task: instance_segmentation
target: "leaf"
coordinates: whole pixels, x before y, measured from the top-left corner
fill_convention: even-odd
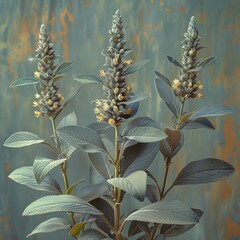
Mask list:
[[[205,128],[213,130],[215,130],[215,128],[211,122],[211,121],[206,118],[199,118],[193,121],[189,121],[181,128],[185,130],[194,129]]]
[[[61,191],[59,186],[57,182],[55,182],[48,174],[41,183],[42,184],[38,184],[36,180],[33,172],[33,168],[29,166],[25,166],[17,169],[12,172],[8,177],[14,181],[20,184],[22,184],[28,186],[28,187],[36,190],[45,191],[51,192],[55,194],[61,194]]]
[[[21,78],[13,82],[10,86],[11,87],[16,87],[28,85],[32,85],[39,84],[40,82],[40,81],[34,78],[30,77],[24,77],[22,78]]]
[[[198,223],[198,219],[197,217],[191,208],[186,204],[180,201],[175,200],[175,201],[162,200],[162,201],[150,204],[136,211],[131,214],[125,219],[126,221],[133,220],[144,221],[153,223],[168,224],[193,224]]]
[[[39,58],[33,58],[35,57],[27,59],[31,62],[39,62],[43,65],[45,66],[46,65],[44,61],[43,60]]]
[[[72,236],[76,236],[80,234],[81,230],[83,230],[87,224],[95,221],[95,219],[90,219],[87,221],[78,223],[73,226],[69,232],[70,235]]]
[[[103,122],[95,122],[97,123],[92,123],[87,125],[86,127],[91,129],[96,132],[100,134],[104,134],[105,132],[111,128],[111,125],[107,124],[109,123]]]
[[[43,142],[46,141],[42,139],[37,135],[33,133],[29,132],[17,132],[13,134],[2,144],[6,147],[16,148],[28,146],[35,144],[38,144]]]
[[[103,83],[101,79],[100,79],[94,75],[90,74],[81,74],[79,75],[78,75],[75,77],[73,79],[82,84],[101,84]]]
[[[130,237],[135,235],[141,232],[143,232],[147,235],[151,234],[150,233],[150,230],[147,224],[148,223],[137,221],[132,221],[130,224],[128,231],[128,237]]]
[[[175,95],[172,89],[167,85],[162,83],[162,82],[159,78],[155,78],[155,86],[159,94],[159,95],[166,104],[171,112],[177,117],[180,107],[180,103],[176,96]]]
[[[176,179],[173,184],[174,185],[172,186],[177,185],[198,184],[215,182],[220,180],[230,175],[234,172],[234,168],[228,163],[222,160],[211,158],[207,158],[200,160],[191,162],[184,167],[178,175]]]
[[[66,73],[70,71],[71,71],[73,63],[72,65],[72,62],[64,62],[60,64],[56,67],[55,71],[55,75],[58,75]]]
[[[126,102],[122,102],[122,104],[124,104],[128,105],[133,103],[138,102],[145,99],[149,97],[147,93],[146,92],[142,92],[137,94],[136,94],[131,98],[127,101]]]
[[[59,137],[70,144],[75,147],[83,150],[90,153],[99,152],[106,152],[106,149],[102,140],[99,134],[96,132],[88,128],[80,126],[76,126],[72,125],[71,126],[67,126],[57,130],[58,132]]]
[[[80,183],[81,183],[87,179],[83,179],[81,180],[77,180],[72,184],[70,185],[72,186],[68,186],[70,187],[66,190],[66,194],[71,194],[75,187]]]
[[[146,196],[149,200],[149,201],[153,203],[158,201],[159,197],[159,195],[157,187],[155,185],[147,184]]]
[[[67,160],[66,158],[61,159],[57,160],[55,160],[43,157],[36,157],[33,164],[33,169],[36,180],[39,184],[40,184],[47,174],[53,169],[61,164]]]
[[[83,232],[80,236],[79,240],[112,240],[112,239],[107,237],[98,231],[94,229],[87,229],[87,230]]]
[[[146,172],[142,171],[137,171],[132,173],[125,178],[112,178],[107,180],[108,182],[109,183],[115,187],[119,188],[123,190],[127,193],[134,196],[136,198],[140,201],[143,201],[145,197],[146,193],[147,181],[147,176]]]
[[[43,214],[53,212],[69,212],[85,214],[90,214],[101,215],[102,213],[100,212],[86,201],[82,199],[72,195],[68,195],[62,194],[64,195],[52,196],[46,196],[39,199],[33,202],[29,205],[27,207],[23,212],[23,216],[29,216]]]
[[[167,137],[167,136],[164,132],[159,129],[153,127],[145,126],[143,127],[137,127],[130,130],[127,135],[123,136],[126,137],[128,139],[133,140],[144,143],[155,142],[159,141]]]
[[[27,237],[31,236],[35,234],[42,233],[47,233],[63,229],[68,229],[68,225],[69,225],[67,221],[63,219],[58,217],[53,217],[55,218],[51,218],[39,224],[31,233],[27,235]]]
[[[174,224],[176,225],[167,224],[163,224],[161,227],[161,229],[160,233],[166,237],[170,237],[177,236],[189,230],[197,224],[184,225],[180,225]],[[203,213],[201,210],[197,209],[192,209],[197,217],[199,221]]]
[[[204,59],[196,65],[198,66],[196,67],[202,67],[203,68],[208,66],[216,62],[217,58],[215,56],[211,56],[209,57]]]
[[[149,60],[144,60],[142,61],[137,62],[133,64],[132,64],[125,68],[124,75],[128,75],[131,74],[135,72],[141,68],[147,63],[148,63]]]
[[[165,76],[159,72],[155,71],[154,72],[157,78],[161,80],[166,84],[171,87],[171,83],[169,79]]]
[[[63,108],[78,94],[81,88],[82,84],[77,84],[68,94],[64,100],[63,104]]]
[[[124,151],[123,158],[121,161],[121,175],[125,177],[134,172],[138,170],[146,170],[151,164],[155,157],[159,151],[160,142],[156,142],[152,143],[138,143],[135,145],[128,148]]]
[[[167,57],[169,61],[170,62],[176,66],[181,68],[182,66],[178,61],[170,56],[167,56]]]
[[[221,116],[229,114],[232,114],[233,112],[231,108],[227,106],[217,105],[214,105],[210,106],[206,106],[197,111],[190,116],[188,120],[195,120],[199,118],[206,117],[214,117]]]

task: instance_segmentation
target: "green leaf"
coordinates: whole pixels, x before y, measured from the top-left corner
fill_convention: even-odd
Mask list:
[[[148,63],[149,60],[144,60],[142,61],[137,62],[133,64],[132,64],[125,68],[124,75],[128,75],[131,74],[135,72],[141,68],[147,63]]]
[[[167,77],[160,73],[156,71],[154,71],[157,78],[161,80],[166,84],[171,87],[171,83],[169,79]]]
[[[74,77],[74,81],[75,80],[80,83],[83,84],[99,84],[103,83],[101,79],[100,79],[94,75],[90,74],[79,74],[81,75],[76,75],[78,76]]]
[[[202,67],[203,68],[208,66],[216,62],[217,58],[215,56],[211,56],[209,57],[204,59],[198,63],[196,67]]]
[[[162,200],[162,201],[150,204],[136,211],[129,215],[126,219],[127,221],[132,220],[144,221],[153,223],[168,224],[194,224],[198,223],[198,219],[193,210],[186,204],[180,201],[174,201]]]
[[[218,181],[230,175],[234,172],[234,170],[233,166],[226,162],[222,160],[211,158],[207,158],[200,160],[191,162],[184,167],[178,175],[176,179],[173,184],[173,186],[176,185],[199,184],[208,183]]]
[[[180,109],[180,103],[178,99],[175,95],[171,87],[161,81],[161,79],[157,78],[155,78],[155,86],[161,98],[166,104],[170,111],[177,117]]]
[[[147,223],[139,221],[132,221],[129,227],[128,232],[128,237],[129,237],[133,236],[141,232],[144,232],[148,237],[150,233],[150,230],[147,224]]]
[[[169,61],[170,62],[176,66],[181,68],[182,66],[178,61],[170,56],[167,56],[167,57]]]
[[[28,85],[32,85],[39,84],[40,82],[40,81],[34,78],[30,77],[24,77],[22,78],[21,78],[13,82],[10,86],[11,87],[16,87]]]
[[[194,129],[205,128],[213,130],[215,130],[215,128],[211,122],[211,121],[206,118],[198,118],[198,119],[191,121],[186,122],[186,123],[182,128],[180,125],[180,128],[185,130]]]
[[[233,112],[231,108],[227,106],[217,105],[214,105],[210,106],[206,106],[197,111],[190,116],[188,120],[195,120],[199,118],[208,117],[216,117],[225,115],[230,114],[234,113]]]
[[[87,221],[81,222],[74,225],[69,232],[70,235],[75,236],[79,235],[82,229],[83,230],[87,224],[95,221],[95,219],[90,219]]]
[[[82,84],[77,84],[68,94],[64,100],[63,104],[63,108],[78,94],[81,88]]]
[[[91,129],[96,132],[100,134],[104,134],[105,132],[111,128],[111,125],[107,124],[109,123],[103,122],[96,122],[94,123],[88,124],[86,127]]]
[[[67,221],[63,219],[58,217],[53,217],[55,218],[51,218],[39,224],[31,233],[26,236],[29,237],[35,234],[42,233],[47,233],[63,229],[68,229],[68,225],[69,225]]]
[[[134,96],[127,101],[126,102],[122,102],[122,104],[124,104],[128,105],[133,103],[138,102],[145,99],[149,97],[147,93],[146,92],[142,92],[142,93],[135,94]]]
[[[38,63],[39,62],[43,65],[45,66],[46,65],[44,61],[43,60],[39,58],[33,58],[35,57],[27,59],[31,62],[37,62]]]
[[[42,139],[37,135],[33,133],[29,132],[18,132],[13,134],[4,142],[4,146],[7,147],[16,148],[28,146],[35,144],[38,144],[43,142],[46,141]]]
[[[36,157],[33,164],[33,169],[36,180],[39,184],[40,184],[47,174],[53,169],[61,164],[67,160],[66,158],[55,160],[43,157]]]
[[[160,196],[159,195],[158,189],[157,189],[156,185],[148,184],[147,185],[146,196],[149,200],[152,203],[157,202]]]
[[[25,166],[17,169],[12,172],[8,177],[14,181],[20,184],[26,185],[28,187],[36,190],[45,191],[51,192],[55,194],[61,194],[61,191],[59,186],[57,182],[52,179],[49,175],[46,176],[40,184],[38,184],[36,180],[33,172],[33,168],[29,166]]]
[[[123,136],[126,137],[128,139],[133,140],[144,143],[155,142],[159,141],[167,137],[167,135],[162,131],[161,130],[154,127],[146,126],[142,127],[139,127],[133,128],[129,131],[127,135]]]
[[[81,179],[83,180],[75,181],[72,185],[71,183],[71,187],[70,185],[66,192],[66,194],[71,194],[75,187],[80,183],[84,181],[85,181],[85,179]]]
[[[70,144],[75,147],[83,150],[90,153],[99,152],[106,152],[106,149],[102,140],[99,134],[96,132],[88,128],[80,126],[75,126],[71,125],[73,126],[67,126],[60,129],[58,129],[58,133],[59,137]]]
[[[72,62],[64,62],[60,64],[59,64],[55,70],[55,75],[60,75],[68,72],[71,71],[73,63],[72,65]]]
[[[72,195],[68,195],[62,194],[64,195],[52,196],[46,196],[39,199],[33,202],[29,205],[27,207],[23,212],[23,216],[29,216],[43,214],[53,212],[69,212],[85,214],[90,214],[101,215],[102,213],[100,212],[86,201],[82,199]]]
[[[88,229],[82,233],[78,239],[79,240],[112,240],[112,239],[107,237],[98,231],[94,229]]]
[[[147,181],[147,176],[146,172],[142,171],[136,171],[129,175],[125,178],[114,178],[106,180],[112,185],[123,190],[129,194],[132,195],[140,201],[143,201],[145,197],[146,193]]]

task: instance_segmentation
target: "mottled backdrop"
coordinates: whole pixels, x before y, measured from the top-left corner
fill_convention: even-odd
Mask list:
[[[218,103],[232,106],[235,111],[235,115],[213,120],[217,131],[202,130],[185,133],[186,144],[175,161],[174,167],[171,172],[173,179],[176,174],[187,162],[210,156],[219,157],[233,164],[237,170],[233,176],[227,180],[216,183],[191,187],[178,186],[167,197],[178,199],[189,203],[193,207],[203,209],[205,213],[198,225],[185,234],[173,239],[188,240],[235,240],[240,239],[240,161],[239,157],[240,129],[239,119],[240,67],[240,0],[153,0],[149,1],[137,0],[101,0],[97,1],[89,0],[56,1],[18,0],[0,0],[0,144],[0,240],[23,240],[33,227],[47,218],[47,216],[21,217],[24,208],[31,202],[44,194],[15,183],[7,178],[8,174],[13,170],[24,165],[31,165],[35,156],[41,154],[46,149],[36,146],[20,149],[7,149],[2,146],[3,141],[15,131],[26,130],[37,133],[47,137],[50,130],[49,123],[46,119],[35,119],[31,102],[33,98],[33,91],[32,87],[9,89],[10,83],[21,76],[32,76],[35,66],[26,60],[34,55],[35,42],[40,25],[44,23],[50,28],[52,39],[55,43],[57,54],[63,55],[66,60],[71,60],[74,64],[73,70],[60,85],[64,94],[75,85],[72,76],[81,73],[92,73],[97,75],[105,60],[100,53],[107,43],[107,32],[110,27],[112,15],[118,7],[122,12],[128,44],[134,51],[131,57],[135,60],[150,59],[146,67],[130,77],[135,92],[148,91],[150,98],[142,102],[139,114],[149,116],[158,121],[170,121],[171,115],[159,98],[153,84],[154,70],[161,71],[171,79],[176,78],[177,70],[166,59],[166,54],[179,58],[181,53],[180,45],[189,20],[192,15],[196,16],[203,45],[207,45],[208,49],[201,52],[207,56],[213,54],[219,57],[216,65],[204,70],[200,76],[205,86],[205,99],[189,101],[188,110],[197,109],[205,105]],[[101,94],[101,88],[94,86],[85,86],[65,112],[65,114],[74,109],[77,113],[80,125],[95,121],[90,102]],[[70,169],[74,169],[72,179],[77,174],[87,178],[88,166],[86,156],[78,151],[77,159],[70,162]],[[33,236],[32,239],[70,239],[64,231],[45,235]],[[157,176],[161,180],[162,159],[159,155],[152,166]],[[142,206],[134,199],[127,207],[131,208]]]

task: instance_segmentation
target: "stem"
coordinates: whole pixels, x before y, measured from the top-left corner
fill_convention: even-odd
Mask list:
[[[181,105],[180,111],[177,122],[176,129],[178,129],[181,122],[181,119],[183,112],[185,100],[185,98],[182,99],[180,98],[179,97]]]
[[[50,117],[50,118],[52,125],[53,136],[58,157],[61,153],[61,152],[59,140],[56,129],[55,119],[52,117]],[[59,166],[61,166],[61,172],[63,177],[65,188],[65,193],[68,190],[69,186],[67,174],[67,167],[66,163],[63,163]],[[73,225],[77,224],[76,223],[74,217],[74,213],[68,213],[69,217],[72,222]]]

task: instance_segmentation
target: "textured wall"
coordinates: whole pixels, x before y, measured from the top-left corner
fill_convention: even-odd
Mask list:
[[[48,136],[49,126],[47,120],[35,119],[31,105],[33,97],[32,87],[10,89],[9,84],[14,80],[22,76],[31,76],[35,66],[26,60],[34,54],[35,42],[39,27],[42,22],[48,25],[51,30],[52,39],[55,43],[57,54],[63,55],[66,60],[71,60],[74,64],[73,74],[84,73],[92,73],[97,75],[103,64],[104,60],[100,53],[106,46],[107,32],[110,27],[112,14],[119,8],[122,12],[129,47],[133,47],[134,51],[131,57],[135,60],[150,59],[149,63],[144,69],[130,76],[135,92],[147,91],[151,97],[141,103],[139,115],[147,115],[158,121],[168,122],[171,116],[166,108],[160,101],[153,84],[154,75],[153,70],[161,71],[171,79],[175,78],[177,71],[166,59],[166,54],[180,58],[180,41],[185,31],[189,20],[192,15],[196,16],[203,44],[208,46],[208,50],[203,50],[202,54],[206,56],[212,54],[217,56],[218,60],[216,65],[205,70],[200,76],[205,86],[205,99],[190,101],[188,110],[197,109],[202,106],[217,103],[231,105],[235,110],[235,115],[213,120],[217,130],[213,131],[204,130],[185,133],[186,144],[175,161],[174,167],[171,172],[173,179],[176,174],[187,162],[210,156],[219,157],[233,164],[237,170],[231,178],[214,184],[191,187],[177,187],[169,194],[169,198],[182,200],[188,203],[193,207],[202,209],[205,213],[199,224],[187,233],[175,239],[194,240],[216,239],[233,240],[240,239],[240,178],[239,174],[240,166],[239,158],[240,130],[239,118],[240,66],[240,0],[198,0],[194,1],[180,0],[161,0],[155,1],[131,0],[111,0],[52,1],[0,0],[0,134],[0,190],[0,240],[23,240],[36,224],[44,220],[47,216],[22,217],[21,214],[26,205],[43,194],[12,182],[7,177],[12,170],[25,165],[31,165],[35,156],[46,149],[36,146],[23,149],[8,149],[2,147],[2,143],[11,133],[22,130],[39,133],[43,136]],[[80,125],[95,121],[90,102],[101,94],[101,88],[94,86],[86,86],[64,113],[69,112],[74,108],[78,115]],[[78,174],[86,177],[88,164],[83,153],[82,157],[70,162],[70,168],[74,167],[72,179]],[[67,234],[60,232],[47,235],[36,236],[31,239],[68,239]],[[69,75],[61,84],[64,93],[74,86],[73,76]],[[156,174],[161,179],[162,160],[160,154],[152,165]],[[131,208],[141,205],[135,201],[127,206]]]

